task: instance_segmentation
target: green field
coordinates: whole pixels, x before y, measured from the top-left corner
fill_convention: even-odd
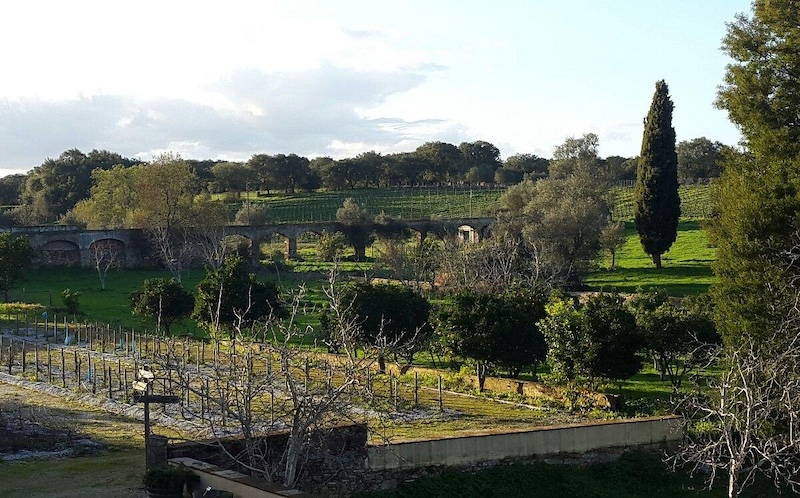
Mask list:
[[[716,251],[709,244],[706,232],[699,221],[682,221],[679,225],[677,239],[670,250],[662,256],[662,270],[656,269],[648,255],[644,253],[632,223],[627,223],[626,231],[628,239],[624,246],[618,253],[616,259],[617,268],[609,271],[610,257],[606,254],[598,263],[598,269],[594,270],[586,281],[590,289],[595,290],[626,292],[635,292],[637,288],[660,287],[667,289],[669,294],[675,296],[684,296],[707,291],[708,287],[715,280],[710,266],[715,259]]]
[[[270,205],[273,220],[280,223],[334,221],[337,210],[348,196],[371,214],[377,215],[382,212],[393,217],[407,219],[423,219],[481,217],[490,214],[496,207],[497,201],[505,190],[500,188],[482,189],[432,187],[427,188],[364,189],[288,194],[281,193],[258,196],[251,192],[249,200]],[[704,219],[709,216],[711,207],[709,186],[705,185],[684,185],[679,190],[682,201],[682,219]],[[612,210],[614,219],[631,221],[633,217],[633,187],[613,187],[611,191],[614,206]]]

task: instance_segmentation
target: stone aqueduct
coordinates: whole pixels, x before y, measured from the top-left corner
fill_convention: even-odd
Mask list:
[[[121,265],[128,267],[153,266],[159,263],[145,231],[139,229],[89,230],[71,226],[42,226],[38,227],[17,227],[0,229],[2,231],[27,236],[35,252],[37,262],[41,265],[69,265],[94,266],[95,251],[100,245],[113,248]],[[306,233],[320,234],[324,231],[335,232],[341,227],[336,222],[324,223],[280,224],[257,226],[227,226],[224,231],[225,236],[237,235],[249,240],[255,256],[262,241],[270,240],[277,235],[284,239],[284,256],[288,259],[297,259],[297,238]],[[454,235],[464,242],[477,242],[488,235],[489,228],[495,220],[491,218],[464,218],[432,221],[428,220],[400,222],[402,227],[415,231],[419,241],[430,235],[440,237]]]

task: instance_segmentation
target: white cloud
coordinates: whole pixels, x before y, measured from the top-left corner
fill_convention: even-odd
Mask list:
[[[436,132],[417,133],[425,128],[437,128],[446,135],[448,126],[436,121],[407,122],[390,117],[366,118],[356,110],[377,106],[392,94],[406,92],[425,81],[425,73],[413,71],[385,73],[356,71],[325,65],[313,70],[284,73],[267,73],[257,70],[237,71],[205,89],[217,96],[216,105],[207,105],[184,99],[102,95],[63,101],[44,100],[35,98],[0,101],[0,142],[11,144],[0,157],[0,167],[28,166],[41,163],[44,157],[30,155],[33,150],[55,157],[64,150],[75,147],[85,150],[109,149],[127,156],[148,157],[161,151],[173,150],[191,158],[246,158],[255,153],[294,152],[300,154],[318,153],[341,156],[347,148],[335,144],[369,144],[369,148],[385,151],[395,150],[398,145]]]

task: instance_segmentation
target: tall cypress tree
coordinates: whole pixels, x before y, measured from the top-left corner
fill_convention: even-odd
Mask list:
[[[678,193],[676,138],[672,122],[673,103],[669,96],[668,87],[664,80],[656,82],[656,89],[650,109],[645,121],[641,152],[637,170],[637,176],[634,197],[634,221],[644,250],[652,259],[657,268],[661,268],[661,255],[669,249],[677,237],[677,226],[680,213],[680,199]]]

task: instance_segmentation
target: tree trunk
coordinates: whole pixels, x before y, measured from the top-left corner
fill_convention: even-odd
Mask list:
[[[366,247],[367,246],[363,245],[358,244],[360,245],[353,245],[355,256],[355,261],[357,262],[361,262],[366,260]]]
[[[731,464],[729,471],[728,496],[730,498],[734,498],[738,496],[738,493],[736,489],[736,474],[737,470],[735,465]]]
[[[615,251],[611,251],[612,260],[611,263],[610,270],[614,270],[615,268]]]
[[[661,269],[662,267],[661,258],[661,254],[652,254],[652,259],[657,269]]]
[[[379,354],[377,360],[378,358],[379,369],[380,373],[385,373],[386,371],[385,358],[383,354]]]
[[[482,362],[478,362],[476,366],[476,371],[479,384],[479,391],[483,393],[486,377],[486,366]]]

